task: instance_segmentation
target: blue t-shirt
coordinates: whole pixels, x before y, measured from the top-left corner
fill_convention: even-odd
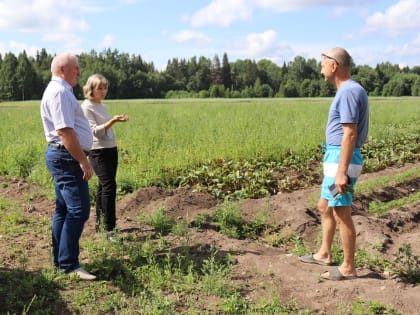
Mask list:
[[[338,90],[334,98],[330,107],[326,132],[326,143],[329,145],[341,145],[343,133],[342,123],[357,123],[357,132],[356,147],[361,147],[365,142],[367,137],[369,124],[369,110],[367,93],[361,85],[355,81],[350,79],[344,83],[342,87]]]

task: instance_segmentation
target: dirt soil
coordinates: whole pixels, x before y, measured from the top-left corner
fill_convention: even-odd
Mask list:
[[[191,230],[191,248],[198,249],[192,255],[200,255],[200,248],[215,247],[219,253],[228,253],[235,256],[234,273],[231,281],[240,288],[247,300],[257,302],[261,297],[278,296],[284,302],[294,300],[300,306],[316,310],[321,314],[337,314],[339,308],[348,310],[354,300],[376,301],[384,305],[391,305],[402,314],[420,314],[420,287],[413,285],[369,267],[358,268],[358,279],[339,281],[320,280],[319,275],[327,269],[323,266],[301,263],[291,251],[283,246],[274,247],[269,240],[277,235],[263,235],[255,240],[247,239],[239,240],[228,238],[211,226],[206,226]],[[381,245],[386,250],[381,254],[391,260],[393,256],[403,244],[410,244],[414,255],[420,255],[420,203],[393,210],[384,216],[379,218],[367,212],[368,203],[375,200],[388,201],[410,195],[420,190],[420,178],[402,184],[378,190],[368,195],[358,195],[353,206],[353,214],[357,235],[357,247],[371,252],[374,245]],[[165,190],[160,188],[150,187],[126,196],[118,202],[117,224],[120,231],[147,230],[138,223],[139,212],[150,213],[163,205],[176,220],[183,219],[193,223],[198,215],[206,212],[210,214],[217,208],[218,202],[210,194],[194,192],[188,189]],[[279,226],[278,231],[300,234],[315,252],[320,229],[320,219],[316,209],[312,205],[320,187],[315,187],[290,193],[282,193],[263,199],[251,199],[242,201],[238,204],[243,212],[244,218],[250,220],[263,209],[270,209],[270,224]],[[36,188],[24,181],[0,178],[0,195],[9,200],[15,200],[29,216],[52,218],[53,201],[38,196]],[[27,268],[34,270],[49,265],[50,235],[26,235],[18,238],[15,242],[25,242],[27,249],[36,252],[27,263]],[[420,166],[411,164],[401,168],[389,169],[373,174],[362,175],[360,181],[375,177],[396,174],[404,170]],[[3,257],[3,268],[12,269],[20,264],[17,258],[12,256]],[[94,233],[94,210],[82,236],[82,238]],[[0,252],[7,253],[11,245],[5,242],[0,235]],[[26,199],[29,194],[34,196],[30,202]]]

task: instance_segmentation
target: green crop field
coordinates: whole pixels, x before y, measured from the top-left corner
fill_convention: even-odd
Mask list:
[[[0,175],[2,179],[0,195],[0,313],[15,314],[316,314],[325,313],[325,301],[335,304],[336,314],[403,314],[394,309],[413,305],[405,302],[415,296],[420,277],[417,235],[419,194],[418,190],[419,164],[409,165],[405,171],[393,170],[372,176],[356,187],[356,195],[360,193],[357,229],[363,234],[358,239],[356,265],[369,273],[343,286],[322,284],[315,268],[306,269],[296,265],[294,257],[313,251],[321,234],[301,232],[302,225],[314,229],[315,202],[307,205],[301,194],[277,194],[277,192],[308,188],[320,183],[320,162],[330,98],[298,99],[105,100],[110,114],[128,114],[129,122],[115,125],[120,155],[118,175],[119,197],[138,188],[159,185],[164,187],[189,186],[210,192],[219,198],[217,207],[202,210],[193,219],[186,201],[183,215],[164,206],[144,211],[143,204],[130,208],[124,206],[140,195],[132,195],[119,202],[121,219],[116,243],[107,241],[104,233],[95,233],[92,218],[81,239],[81,262],[98,277],[98,281],[87,282],[59,273],[50,263],[51,214],[53,210],[54,189],[44,161],[46,145],[40,117],[40,101],[0,103]],[[373,172],[408,162],[420,162],[420,98],[370,98],[370,132],[368,142],[363,148],[364,172]],[[316,295],[315,303],[302,305],[293,290],[306,300],[314,291],[336,290],[336,297]],[[343,261],[339,240],[335,238],[333,246],[334,262]],[[235,198],[260,198],[246,205],[248,213]],[[379,300],[377,286],[389,293]],[[385,300],[397,290],[402,293],[391,301]],[[96,179],[89,182],[92,194],[96,189]],[[359,285],[373,290],[364,290],[360,299]],[[304,191],[311,203],[311,189]],[[173,198],[172,203],[178,207],[180,198]],[[290,216],[294,209],[304,215]],[[290,220],[296,220],[296,229],[291,227]],[[272,194],[273,198],[261,198]]]
[[[179,171],[192,169],[201,164],[218,159],[247,160],[259,157],[265,160],[279,161],[288,152],[306,159],[317,150],[324,140],[325,127],[330,98],[315,98],[311,99],[269,99],[141,100],[104,100],[111,115],[126,114],[131,118],[128,123],[115,125],[114,129],[117,137],[120,154],[118,181],[134,189],[158,183],[164,174],[175,174]],[[39,113],[39,101],[0,103],[0,160],[0,174],[28,178],[39,183],[47,183],[49,179],[43,157],[46,145]],[[392,139],[404,139],[407,135],[418,134],[420,115],[420,98],[370,98],[370,110],[371,120],[369,137],[378,143]]]

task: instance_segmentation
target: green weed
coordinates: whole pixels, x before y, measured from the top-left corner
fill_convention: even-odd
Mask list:
[[[378,177],[379,178],[369,179],[362,183],[358,183],[355,187],[355,193],[356,195],[361,193],[368,194],[375,192],[379,189],[391,186],[394,186],[399,183],[409,181],[419,177],[420,167],[417,167],[401,172],[400,173],[391,175]]]
[[[5,314],[55,314],[55,308],[62,305],[62,301],[58,292],[59,288],[47,271],[40,271],[32,272],[21,269],[8,270],[0,267],[0,296],[2,297],[0,305],[0,313]]]
[[[230,202],[225,202],[222,206],[217,208],[213,219],[218,223],[221,233],[233,238],[239,238],[241,235],[241,230],[243,224],[241,218],[241,211],[240,207]]]
[[[396,275],[403,278],[408,282],[416,284],[420,284],[420,260],[419,256],[413,254],[411,244],[404,244],[403,246],[399,247],[398,252],[394,255],[395,259],[391,263],[391,268]]]
[[[294,232],[288,227],[287,226],[283,228],[277,233],[270,234],[268,238],[268,242],[271,246],[275,247],[279,247],[283,245],[287,245],[290,243],[295,243],[296,241],[296,236]]]
[[[293,247],[292,251],[295,255],[300,256],[301,256],[308,253],[310,251],[306,243],[302,237],[298,235],[295,235],[291,237],[290,240],[293,245]]]
[[[234,293],[223,299],[221,310],[227,314],[245,314],[248,309],[248,305],[245,299],[241,296],[239,292],[234,292]]]
[[[5,238],[12,238],[25,233],[28,231],[28,224],[34,223],[32,219],[28,219],[22,210],[18,208],[18,205],[14,202],[6,200],[7,199],[0,198],[0,234],[4,235]]]
[[[418,192],[413,194],[399,199],[393,200],[386,202],[374,201],[369,203],[369,207],[368,211],[373,214],[380,216],[386,213],[390,210],[396,208],[398,209],[408,205],[419,201],[420,199],[420,192]]]
[[[226,277],[229,273],[231,268],[230,264],[222,263],[224,262],[217,258],[216,251],[212,251],[210,257],[204,260],[202,266],[201,271],[203,275],[202,280],[202,285],[201,289],[206,295],[214,294],[218,296],[223,296],[225,293],[225,281]]]
[[[183,237],[188,237],[188,236],[190,233],[190,224],[185,220],[181,220],[173,225],[172,230],[173,233],[178,236]]]
[[[151,225],[157,233],[159,233],[163,235],[171,231],[175,223],[173,219],[167,214],[167,210],[163,207],[160,207],[151,213],[150,218],[150,223]]]
[[[354,315],[380,315],[384,314],[395,315],[401,315],[401,313],[395,310],[392,306],[388,305],[388,306],[384,305],[379,302],[373,301],[367,301],[360,299],[359,299],[352,303],[351,310],[351,314]],[[342,314],[347,314],[347,311]]]
[[[373,251],[368,251],[364,248],[359,248],[355,253],[355,263],[357,267],[378,269],[384,271],[389,269],[390,262],[381,255],[380,254],[383,249],[381,245],[375,244],[371,246]]]

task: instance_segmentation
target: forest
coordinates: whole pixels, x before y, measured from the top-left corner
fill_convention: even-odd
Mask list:
[[[79,83],[74,90],[76,97],[83,99],[82,86],[91,74],[100,73],[106,76],[110,83],[108,99],[185,98],[205,98],[209,97],[232,98],[277,97],[329,97],[334,95],[334,87],[325,82],[320,75],[320,61],[313,58],[307,59],[298,55],[291,61],[280,66],[267,59],[256,60],[247,59],[231,62],[225,52],[220,60],[217,54],[212,58],[192,56],[189,60],[176,58],[168,60],[165,70],[157,70],[153,63],[143,60],[140,55],[123,53],[115,49],[107,49],[100,52],[93,50],[88,53],[82,53],[78,55],[81,72]],[[0,55],[0,101],[36,100],[41,98],[43,92],[51,77],[50,66],[53,56],[44,49],[40,49],[34,58],[23,51],[17,56],[10,52]],[[373,66],[352,64],[352,77],[364,87],[370,96],[420,96],[420,66],[404,67],[386,62]]]

